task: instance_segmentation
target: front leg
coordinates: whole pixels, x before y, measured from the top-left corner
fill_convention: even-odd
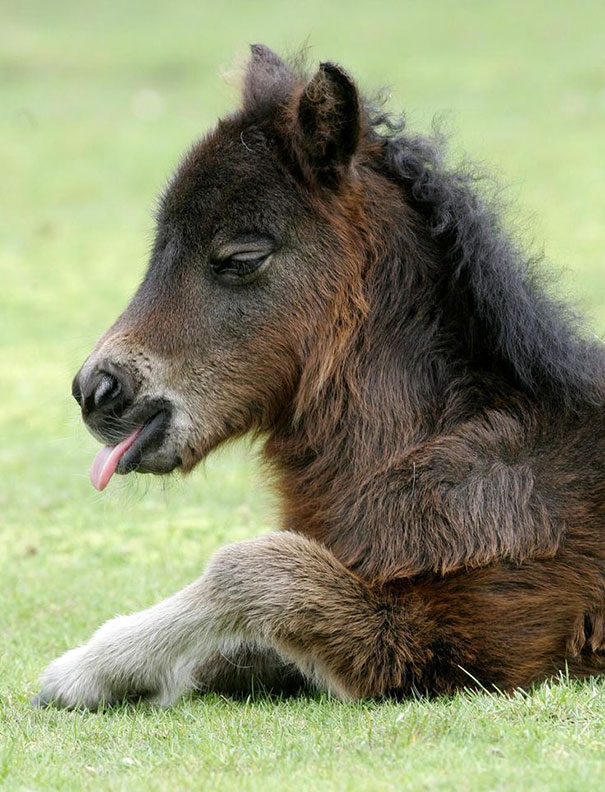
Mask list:
[[[146,698],[161,705],[167,705],[189,686],[193,663],[186,655],[187,631],[182,619],[182,606],[180,601],[184,592],[180,593],[144,611],[111,619],[98,629],[86,644],[68,651],[51,663],[42,674],[43,689],[33,702],[39,705],[53,704],[68,708],[82,707],[92,709],[128,698]]]
[[[203,693],[212,692],[235,697],[245,697],[260,692],[290,695],[309,689],[309,684],[295,664],[282,657],[273,649],[255,644],[229,641],[189,661],[182,657],[171,663],[145,663],[143,643],[138,648],[139,660],[134,652],[127,659],[117,646],[134,645],[137,634],[141,627],[140,618],[146,611],[126,617],[120,617],[107,622],[93,637],[87,645],[70,650],[49,665],[43,676],[44,689],[33,701],[38,706],[52,704],[73,708],[77,706],[93,710],[104,704],[111,704],[121,700],[143,698],[160,705],[168,705],[183,691],[190,688]]]
[[[373,590],[343,567],[328,550],[303,536],[286,532],[230,545],[218,552],[201,578],[172,597],[144,611],[107,622],[86,645],[69,652],[53,662],[44,673],[40,701],[66,707],[93,707],[135,696],[146,697],[164,706],[172,702],[178,695],[197,686],[196,673],[221,646],[248,644],[269,648],[286,661],[314,684],[345,698],[378,695],[400,687],[408,677],[408,664],[421,661],[414,651],[428,626],[421,618],[422,629],[411,627],[401,603]]]

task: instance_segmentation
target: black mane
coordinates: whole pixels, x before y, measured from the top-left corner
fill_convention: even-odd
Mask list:
[[[455,306],[457,317],[464,316],[467,348],[472,349],[474,357],[489,360],[525,391],[556,403],[572,406],[579,403],[602,404],[605,399],[605,345],[597,338],[589,338],[580,321],[568,305],[552,298],[546,288],[538,259],[528,257],[503,229],[497,209],[478,192],[476,176],[463,169],[453,170],[445,165],[442,141],[435,142],[425,137],[405,134],[403,120],[394,121],[381,111],[370,115],[372,132],[381,143],[388,176],[403,187],[407,200],[421,217],[430,239],[437,249],[446,282],[444,292]]]

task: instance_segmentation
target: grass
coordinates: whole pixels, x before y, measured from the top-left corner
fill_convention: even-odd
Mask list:
[[[262,700],[235,705],[217,698],[186,701],[167,711],[138,708],[119,709],[103,716],[59,713],[27,713],[12,729],[14,736],[4,766],[22,765],[10,782],[28,789],[67,788],[127,790],[203,789],[278,792],[285,790],[431,790],[471,789],[552,790],[599,789],[603,779],[603,745],[605,730],[602,717],[603,686],[595,684],[569,685],[545,685],[530,696],[518,694],[511,699],[466,695],[428,705],[424,703],[346,705],[329,700],[270,702]]]
[[[96,444],[85,433],[69,396],[69,381],[98,334],[112,321],[141,276],[152,232],[152,201],[182,150],[236,100],[217,75],[249,41],[262,40],[279,50],[293,50],[309,36],[313,59],[330,58],[346,64],[367,88],[390,84],[393,110],[406,106],[412,127],[425,129],[436,112],[455,133],[454,154],[466,149],[498,174],[517,203],[524,231],[562,272],[561,289],[584,308],[596,333],[605,328],[605,225],[605,69],[601,50],[605,8],[600,1],[570,4],[514,0],[506,4],[427,2],[231,2],[219,7],[201,2],[91,3],[4,0],[0,14],[0,132],[3,182],[0,194],[0,567],[0,789],[5,790],[375,790],[570,790],[605,787],[605,685],[601,682],[547,684],[510,698],[471,694],[433,702],[344,704],[324,698],[274,702],[261,698],[242,704],[216,698],[184,699],[169,711],[128,706],[98,715],[32,710],[28,703],[44,665],[114,614],[144,607],[195,578],[214,549],[223,543],[265,531],[274,521],[272,498],[258,483],[252,452],[243,444],[221,452],[185,482],[129,478],[112,483],[107,494],[95,494],[86,475]]]

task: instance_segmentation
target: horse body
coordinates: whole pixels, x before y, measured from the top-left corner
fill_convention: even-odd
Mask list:
[[[479,199],[468,177],[447,171],[437,150],[369,108],[346,73],[327,63],[309,81],[264,47],[255,46],[245,77],[242,107],[186,156],[161,202],[156,242],[146,278],[125,312],[102,338],[74,380],[74,392],[89,428],[109,445],[93,467],[93,483],[102,489],[117,468],[118,473],[187,471],[224,440],[252,431],[264,438],[264,454],[281,497],[283,531],[222,549],[196,583],[146,611],[110,621],[85,645],[57,659],[45,672],[42,701],[91,706],[141,694],[167,704],[188,687],[244,693],[257,683],[285,691],[312,683],[343,697],[448,693],[465,686],[513,689],[561,672],[583,677],[605,669],[605,354],[603,346],[583,339],[565,308],[546,297],[533,268],[500,228],[497,216]]]

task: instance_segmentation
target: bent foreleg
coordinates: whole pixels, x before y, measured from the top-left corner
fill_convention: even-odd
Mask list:
[[[68,707],[81,705],[92,708],[131,696],[144,696],[167,706],[181,693],[196,686],[195,673],[224,644],[247,644],[268,647],[295,665],[307,679],[341,697],[377,696],[402,687],[416,665],[422,662],[428,624],[415,610],[422,609],[422,604],[409,601],[404,608],[400,599],[375,590],[344,568],[330,552],[318,544],[294,533],[279,533],[227,546],[216,554],[203,577],[166,600],[142,612],[108,621],[87,644],[65,654],[49,666],[43,677],[42,699]]]

